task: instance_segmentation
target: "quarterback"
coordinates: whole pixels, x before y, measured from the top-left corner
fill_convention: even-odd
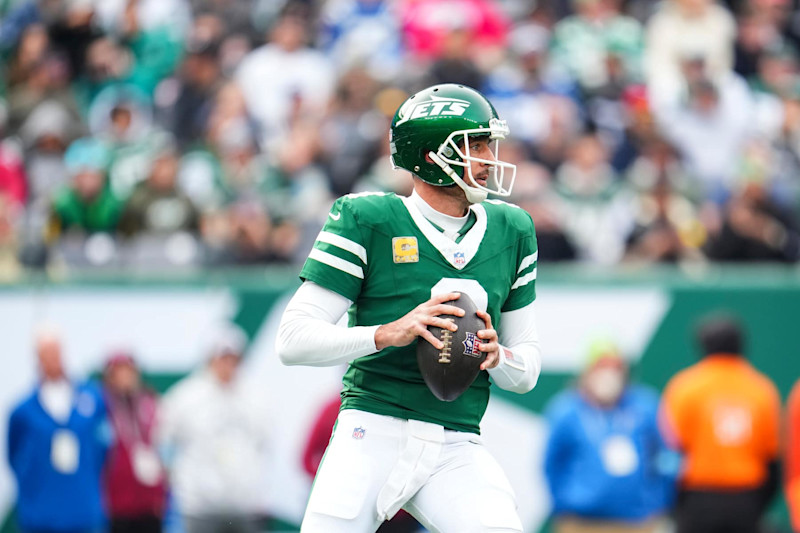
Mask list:
[[[508,196],[515,180],[516,166],[499,160],[497,146],[510,132],[489,101],[477,91],[461,85],[445,84],[425,89],[407,99],[393,117],[390,140],[393,165],[411,172],[415,190],[408,198],[385,193],[351,194],[336,200],[299,276],[305,281],[289,303],[279,327],[276,349],[284,364],[320,366],[349,364],[343,379],[342,405],[332,437],[316,478],[301,528],[302,533],[373,532],[402,507],[434,533],[523,532],[513,491],[501,467],[482,445],[479,426],[489,399],[490,384],[522,394],[535,386],[540,370],[539,346],[533,307],[538,254],[533,223],[528,213],[508,203],[487,199],[489,195]],[[487,354],[478,377],[463,394],[452,402],[439,401],[426,386],[416,360],[416,343],[428,342],[440,350],[443,343],[426,328],[433,326],[455,330],[456,326],[441,315],[463,316],[462,309],[447,303],[460,297],[459,292],[471,297],[486,328],[478,332],[480,350]],[[346,312],[350,327],[336,325]]]

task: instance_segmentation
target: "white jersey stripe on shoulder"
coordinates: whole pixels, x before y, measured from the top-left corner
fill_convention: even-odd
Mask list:
[[[490,203],[496,205],[506,205],[514,208],[521,209],[518,205],[508,202],[496,199],[489,199],[485,200],[486,203]]]
[[[317,261],[361,279],[364,279],[363,269],[360,267],[348,261],[318,249],[315,248],[310,251],[309,258]]]
[[[520,273],[536,261],[538,260],[538,250],[530,255],[525,257],[521,262],[517,272],[518,275]]]
[[[359,257],[364,264],[367,264],[367,253],[365,248],[361,245],[351,240],[334,233],[325,231],[321,231],[315,240],[327,243],[351,253]]]
[[[350,198],[358,198],[372,196],[386,196],[391,194],[387,192],[369,191],[365,191],[363,192],[346,194],[345,197]]]
[[[517,279],[513,285],[512,284],[511,290],[513,290],[526,285],[535,280],[537,276],[538,267],[531,272]]]

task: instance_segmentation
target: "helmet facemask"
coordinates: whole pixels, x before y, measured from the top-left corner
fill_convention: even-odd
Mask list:
[[[428,155],[456,184],[464,190],[467,200],[471,203],[479,203],[485,200],[489,194],[505,197],[510,195],[516,176],[516,165],[499,160],[499,141],[505,139],[509,132],[506,121],[494,118],[489,121],[489,126],[456,131],[452,132],[440,146],[436,152],[430,151]],[[480,158],[470,155],[470,137],[487,137],[494,141],[493,153],[494,160]],[[472,162],[482,163],[488,166],[489,174],[486,186],[479,184],[472,173]],[[464,168],[463,178],[451,167],[458,166]],[[506,175],[506,170],[510,170],[510,177]],[[508,177],[508,186],[504,185]]]

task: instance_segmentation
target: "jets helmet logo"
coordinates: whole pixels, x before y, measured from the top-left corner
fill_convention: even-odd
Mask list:
[[[426,117],[441,116],[462,116],[471,104],[469,101],[461,99],[435,96],[431,95],[429,100],[408,100],[398,112],[399,119],[394,126],[398,126],[410,120]]]

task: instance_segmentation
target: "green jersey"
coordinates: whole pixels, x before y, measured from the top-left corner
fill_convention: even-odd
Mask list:
[[[473,205],[462,236],[453,240],[425,218],[411,199],[388,193],[367,193],[345,196],[337,200],[301,272],[301,277],[342,295],[353,302],[349,312],[349,326],[371,326],[394,321],[437,294],[458,290],[469,295],[478,307],[488,312],[496,329],[499,325],[501,312],[516,310],[530,304],[535,298],[535,284],[538,256],[533,222],[525,211],[505,202],[489,201]],[[454,430],[479,433],[479,425],[488,403],[490,382],[488,372],[481,372],[471,387],[453,402],[441,402],[428,389],[419,371],[416,359],[416,343],[403,347],[391,347],[353,361],[343,379],[342,408],[353,408],[384,415],[435,423]]]

